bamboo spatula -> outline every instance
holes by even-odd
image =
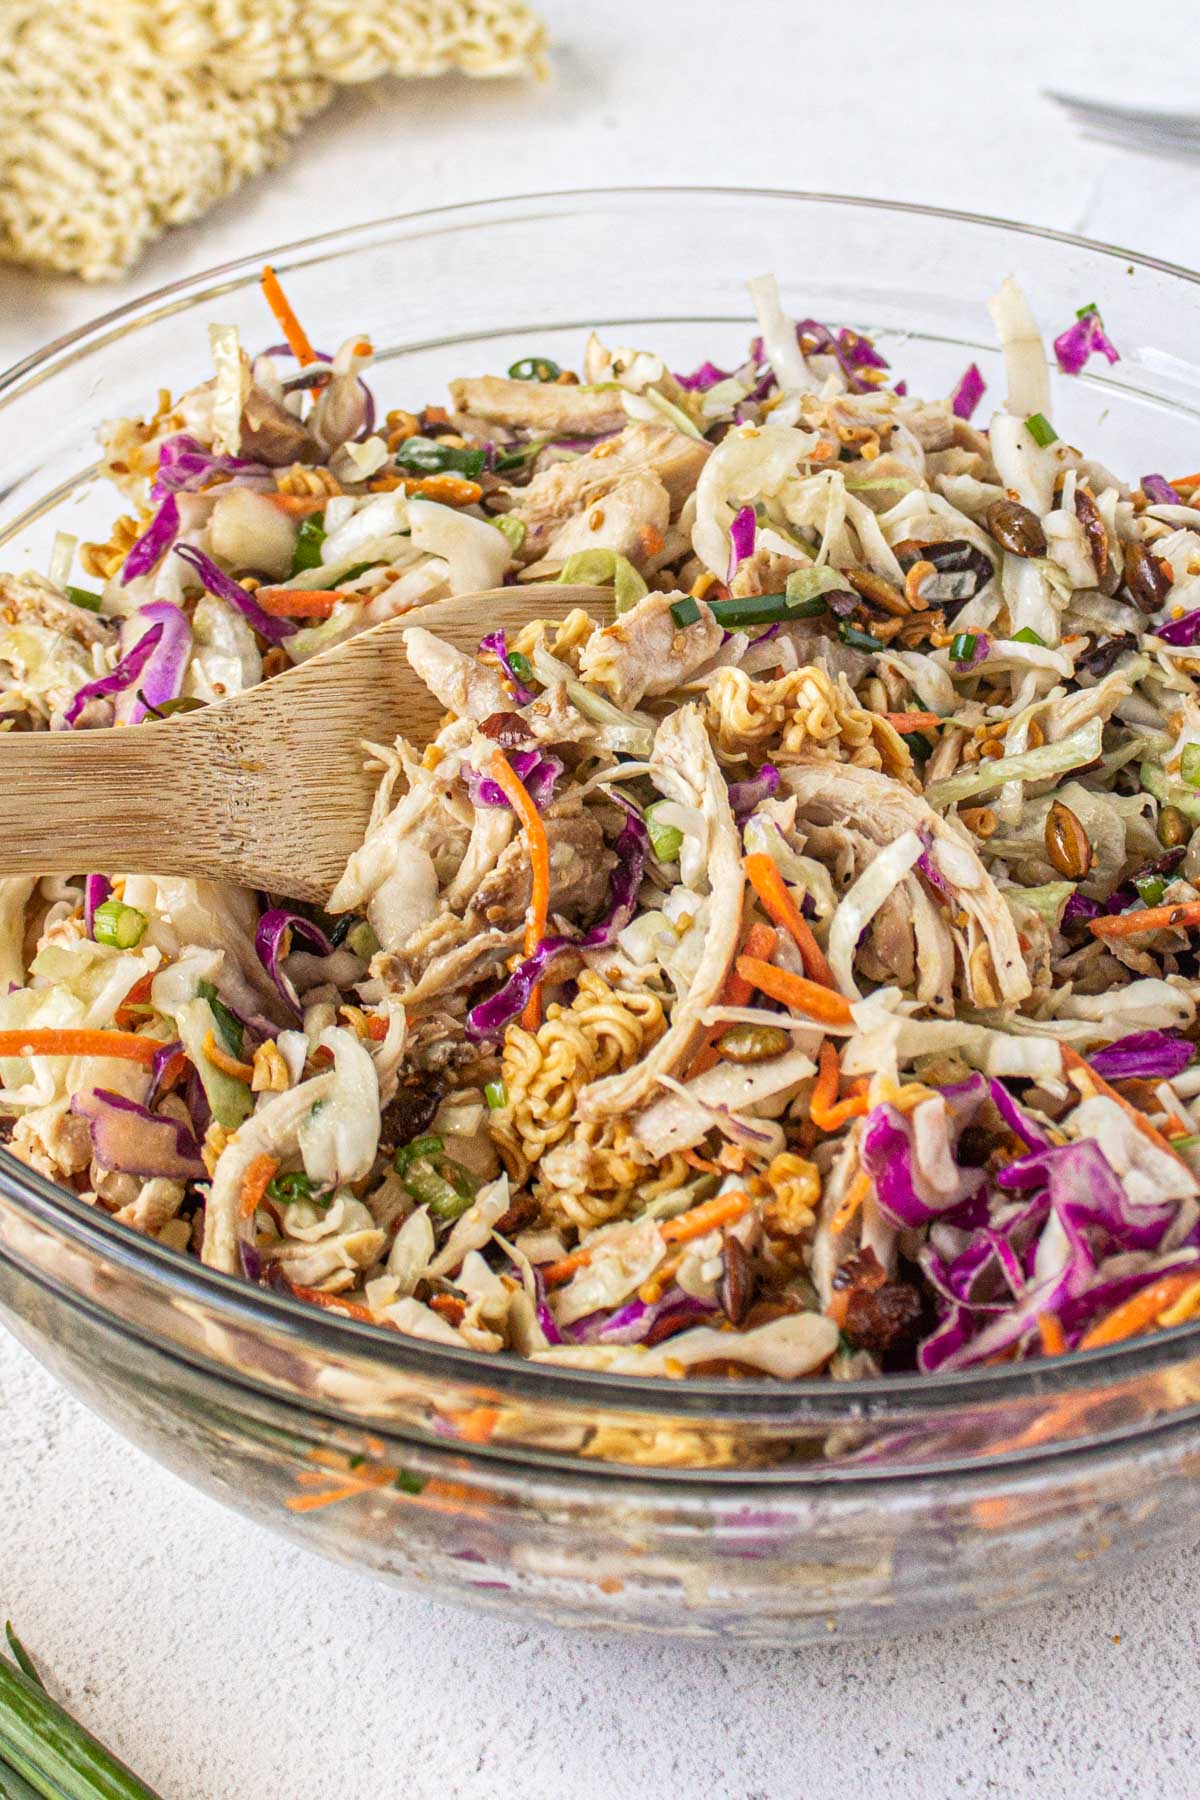
[[[399,732],[419,744],[434,736],[445,711],[410,668],[404,649],[404,630],[418,624],[470,654],[484,634],[503,628],[511,635],[535,617],[560,617],[580,605],[603,623],[612,615],[612,589],[531,583],[440,601],[383,623],[238,696],[198,710],[136,727],[77,731],[0,733],[0,876],[120,871],[225,879],[297,899],[325,900],[365,830],[378,777],[365,771],[363,740],[389,744]]]

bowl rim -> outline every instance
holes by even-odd
[[[970,1405],[1061,1394],[1169,1364],[1200,1339],[1200,1319],[1112,1346],[1020,1363],[932,1374],[890,1375],[843,1383],[809,1377],[787,1382],[765,1378],[702,1377],[679,1381],[538,1363],[508,1353],[492,1354],[406,1337],[224,1274],[124,1225],[28,1166],[0,1144],[0,1191],[45,1227],[192,1302],[207,1304],[246,1327],[265,1323],[321,1352],[369,1356],[399,1371],[476,1385],[512,1399],[595,1403],[596,1408],[743,1422],[783,1415],[834,1421],[873,1412],[936,1413]],[[1113,258],[1200,287],[1200,273],[1173,262],[1075,234],[966,210],[818,191],[702,184],[631,184],[538,190],[396,213],[308,236],[228,260],[136,296],[64,333],[0,373],[0,405],[91,352],[145,324],[256,279],[265,260],[282,271],[368,245],[375,238],[445,220],[444,229],[466,231],[519,213],[531,204],[599,204],[746,199],[857,209],[1014,233]],[[243,1370],[237,1378],[278,1402],[294,1397]],[[394,1424],[355,1414],[357,1426],[395,1432]],[[160,1338],[170,1354],[192,1354]]]

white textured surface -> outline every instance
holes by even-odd
[[[171,1800],[322,1800],[330,1794],[428,1800],[512,1793],[647,1800],[706,1792],[726,1798],[997,1795],[1075,1800],[1196,1792],[1195,1677],[1200,1570],[1194,1557],[1013,1617],[892,1645],[836,1645],[796,1654],[562,1635],[469,1616],[379,1588],[292,1549],[185,1488],[96,1423],[6,1337],[0,1339],[0,1512],[6,1521],[0,1604],[54,1672],[65,1697]],[[257,247],[384,212],[501,192],[613,181],[686,181],[818,188],[927,201],[1075,230],[1187,264],[1200,262],[1197,167],[1154,163],[1082,144],[1036,92],[1040,83],[1165,107],[1195,105],[1189,8],[1160,4],[1146,33],[1112,0],[1081,8],[1019,0],[993,10],[974,0],[908,0],[907,6],[803,7],[790,0],[731,6],[724,0],[542,0],[561,47],[553,86],[471,88],[459,81],[347,94],[280,172],[157,248],[126,290],[94,290],[0,270],[0,365],[131,294]]]

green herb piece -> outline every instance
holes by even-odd
[[[327,534],[322,515],[310,513],[302,522],[299,528],[291,569],[292,576],[320,566],[322,547]]]
[[[684,835],[679,828],[656,820],[657,805],[646,810],[645,823],[655,857],[662,863],[675,863],[678,859]]]
[[[1034,413],[1026,418],[1025,422],[1026,428],[1039,447],[1047,447],[1057,440],[1057,433],[1042,413]]]
[[[975,635],[968,632],[956,634],[951,643],[949,652],[951,660],[962,663],[970,663],[975,653],[978,641]]]
[[[932,748],[927,738],[919,732],[910,732],[901,734],[915,761],[922,762],[929,757]]]
[[[426,1485],[426,1480],[408,1471],[401,1469],[397,1472],[393,1485],[395,1489],[401,1492],[415,1495],[421,1493]]]
[[[359,920],[346,932],[344,941],[353,954],[368,962],[380,948],[380,943],[371,925],[365,920]]]
[[[486,466],[486,451],[478,448],[458,447],[420,436],[415,436],[403,442],[395,453],[395,462],[399,467],[421,474],[449,472],[459,473],[468,479],[477,481]]]
[[[141,941],[149,921],[144,913],[115,899],[111,899],[96,908],[93,919],[93,935],[96,942],[122,950],[132,949]]]
[[[494,464],[495,473],[501,473],[513,469],[520,468],[533,459],[549,440],[537,439],[511,446],[497,455]]]
[[[527,684],[537,679],[529,659],[524,653],[515,650],[508,653],[508,660],[511,668],[523,683]]]
[[[198,995],[207,1002],[217,1022],[221,1036],[229,1053],[237,1060],[243,1060],[244,1040],[244,1029],[242,1023],[219,998],[215,987],[210,981],[200,981],[197,988]]]
[[[158,1796],[49,1696],[40,1685],[21,1670],[0,1659],[0,1756],[39,1794],[51,1800],[159,1800]],[[10,1782],[10,1791],[15,1795],[21,1791]]]
[[[841,641],[848,646],[866,651],[877,651],[884,648],[883,642],[872,634],[855,626],[845,619],[838,623],[838,635]]]
[[[393,1165],[397,1173],[403,1175],[411,1163],[418,1158],[442,1154],[444,1150],[444,1141],[439,1135],[426,1135],[414,1139],[396,1150]]]
[[[679,629],[684,629],[700,620],[701,614],[697,600],[689,595],[679,601],[673,602],[670,607],[671,617]]]
[[[483,1090],[486,1103],[490,1110],[500,1110],[508,1105],[508,1097],[506,1085],[503,1080],[496,1080],[487,1083]]]
[[[1161,903],[1165,891],[1166,883],[1165,878],[1160,874],[1133,879],[1133,884],[1144,905],[1155,906]]]
[[[1180,777],[1185,784],[1192,788],[1200,788],[1200,742],[1190,742],[1183,747],[1180,759]]]
[[[525,523],[511,514],[504,513],[493,516],[490,521],[507,539],[513,552],[519,551],[525,539],[527,529]]]
[[[605,585],[612,581],[614,588],[615,609],[618,615],[629,610],[648,593],[647,583],[627,559],[610,549],[597,548],[576,553],[568,558],[558,579],[561,584],[584,584]]]
[[[280,1205],[288,1205],[299,1202],[310,1201],[322,1208],[327,1208],[332,1202],[332,1194],[322,1195],[314,1192],[315,1183],[303,1170],[275,1175],[266,1187],[266,1197]]]
[[[1040,647],[1045,647],[1045,640],[1031,627],[1026,626],[1014,633],[1010,641],[1030,644]]]
[[[67,585],[63,590],[69,600],[78,607],[91,612],[99,612],[102,605],[102,595],[71,585]]]
[[[514,362],[507,371],[509,378],[519,380],[547,383],[556,381],[562,372],[559,365],[548,357],[528,357]]]

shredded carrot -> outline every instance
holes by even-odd
[[[250,1163],[243,1178],[239,1210],[241,1219],[246,1220],[252,1217],[264,1199],[267,1187],[278,1171],[279,1166],[276,1159],[264,1153],[257,1156]]]
[[[730,1225],[749,1211],[753,1203],[749,1194],[742,1190],[734,1190],[722,1195],[718,1195],[683,1214],[667,1221],[659,1229],[665,1242],[672,1243],[687,1242],[712,1230]]]
[[[155,972],[148,972],[137,980],[131,987],[114,1013],[114,1022],[119,1027],[126,1028],[136,1026],[145,1014],[153,1010],[146,1004],[149,1000]]]
[[[840,1065],[837,1049],[828,1039],[821,1044],[819,1055],[819,1075],[810,1100],[810,1119],[823,1132],[834,1132],[852,1118],[861,1116],[868,1111],[868,1101],[863,1093],[839,1101]]]
[[[698,1155],[695,1150],[690,1149],[683,1152],[684,1161],[691,1167],[699,1171],[723,1177],[725,1171],[716,1162]]]
[[[329,1310],[339,1311],[352,1318],[370,1324],[376,1323],[374,1316],[368,1307],[344,1298],[340,1295],[311,1287],[293,1284],[291,1290],[294,1296]]]
[[[372,1042],[382,1042],[386,1039],[389,1028],[389,1020],[381,1015],[372,1015],[366,1021],[366,1035]]]
[[[353,353],[358,356],[362,357],[371,356],[373,353],[373,347],[370,340],[366,338],[360,338],[355,344],[353,348]]]
[[[1169,484],[1178,491],[1189,491],[1200,486],[1200,473],[1194,473],[1183,477],[1172,478]]]
[[[872,1184],[871,1177],[864,1171],[860,1170],[834,1214],[830,1222],[830,1230],[835,1236],[846,1229],[861,1207],[868,1195]]]
[[[849,1002],[839,993],[816,982],[750,956],[740,955],[737,960],[738,971],[764,993],[815,1020],[830,1025],[849,1026],[853,1021]]]
[[[480,1405],[461,1415],[444,1415],[453,1428],[455,1435],[466,1442],[485,1443],[492,1437],[499,1419],[499,1409],[494,1406]]]
[[[715,1045],[726,1029],[723,1023],[707,1027],[704,1039],[686,1073],[686,1078],[691,1079],[715,1065],[720,1057]],[[771,928],[757,921],[748,931],[742,953],[769,962],[777,946],[777,933]],[[741,1007],[747,1004],[753,993],[753,986],[735,968],[728,975],[720,1003],[727,1007]]]
[[[580,1270],[590,1264],[592,1253],[591,1249],[585,1248],[575,1251],[555,1261],[541,1266],[540,1270],[547,1287],[560,1285],[571,1278]]]
[[[302,368],[318,359],[305,332],[286,297],[272,267],[265,264],[261,278],[261,288],[264,298],[277,321],[291,350]]]
[[[384,1484],[371,1482],[356,1482],[314,1493],[288,1496],[284,1502],[285,1507],[293,1513],[302,1514],[318,1510],[328,1505],[356,1497]]]
[[[1159,1314],[1176,1302],[1186,1290],[1200,1279],[1195,1271],[1181,1271],[1161,1277],[1130,1297],[1090,1328],[1080,1342],[1079,1349],[1084,1350],[1115,1344],[1137,1334],[1153,1325]]]
[[[549,845],[543,822],[528,792],[513,770],[502,750],[498,748],[491,758],[490,771],[508,799],[521,824],[532,867],[532,896],[526,919],[524,942],[525,958],[533,956],[546,931],[550,894],[550,868]],[[532,992],[522,1016],[522,1023],[527,1030],[536,1030],[541,1020],[540,983]]]
[[[767,854],[755,853],[743,858],[743,868],[765,910],[778,926],[788,932],[799,949],[805,972],[809,979],[831,989],[836,989],[836,982],[829,964],[810,927],[797,907],[777,866]]]
[[[1158,1148],[1164,1150],[1184,1167],[1188,1166],[1163,1134],[1155,1128],[1148,1118],[1094,1070],[1088,1062],[1068,1044],[1061,1043],[1061,1052],[1064,1069],[1075,1070],[1087,1078],[1097,1091],[1119,1106],[1142,1136]]]
[[[662,532],[657,526],[648,523],[641,526],[638,533],[644,557],[650,558],[658,555],[664,547],[665,540]]]
[[[821,463],[832,460],[837,453],[834,445],[824,440],[820,440],[812,449],[804,459],[811,463]]]
[[[883,715],[898,733],[902,734],[931,730],[941,726],[944,722],[940,716],[931,712],[911,711],[913,712],[888,712]]]
[[[1043,1353],[1048,1356],[1063,1355],[1067,1349],[1066,1337],[1061,1322],[1055,1314],[1038,1314],[1037,1321]]]
[[[325,590],[302,590],[283,587],[263,587],[254,592],[253,599],[265,612],[276,617],[294,617],[329,618],[338,602],[354,597],[335,589]]]
[[[241,1061],[232,1056],[217,1043],[214,1032],[210,1029],[205,1035],[202,1046],[203,1053],[210,1063],[219,1070],[233,1079],[249,1084],[253,1080],[254,1070],[252,1065]]]
[[[163,1040],[126,1032],[97,1029],[44,1028],[38,1029],[0,1031],[0,1057],[51,1056],[104,1056],[141,1063],[150,1068],[156,1053],[163,1047]]]
[[[1127,913],[1104,915],[1089,922],[1089,928],[1094,935],[1103,938],[1125,938],[1158,929],[1187,927],[1200,925],[1200,900],[1141,908]]]

